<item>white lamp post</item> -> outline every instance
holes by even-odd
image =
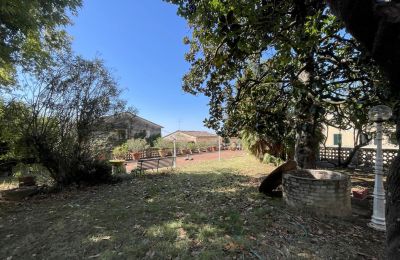
[[[376,151],[375,174],[375,179],[373,197],[374,197],[373,206],[373,214],[369,226],[377,230],[386,231],[385,212],[385,191],[383,185],[383,167],[382,144],[382,123],[390,118],[392,113],[391,109],[388,107],[383,105],[379,105],[370,109],[368,115],[370,120],[376,123],[376,139],[377,147]]]

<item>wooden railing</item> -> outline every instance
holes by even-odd
[[[169,156],[173,156],[173,149],[171,148],[165,148],[160,150],[159,148],[148,148],[148,149],[140,151],[139,154],[139,159],[150,158],[164,157]],[[193,154],[205,152],[209,152],[218,151],[215,149],[207,149],[205,148],[201,149],[198,148],[194,149],[176,149],[176,155],[179,156],[184,156],[188,154]],[[129,161],[134,159],[133,153],[129,153],[125,156],[125,160]],[[223,150],[225,149],[220,149]]]

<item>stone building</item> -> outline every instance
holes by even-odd
[[[129,112],[125,112],[117,115],[109,116],[104,119],[104,124],[106,127],[105,132],[110,135],[110,138],[114,141],[118,142],[118,141],[122,142],[128,139],[135,138],[147,138],[157,136],[161,136],[161,130],[163,127],[155,123],[136,115]]]
[[[213,143],[213,141],[216,145],[218,142],[218,135],[214,134],[204,131],[185,131],[179,130],[167,135],[163,138],[167,140],[173,140],[175,137],[178,142],[184,142],[203,143]]]

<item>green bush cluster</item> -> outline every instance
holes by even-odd
[[[150,146],[146,140],[141,138],[137,138],[139,139],[131,139],[127,140],[126,145],[129,152],[138,152],[146,149],[150,147]]]
[[[276,166],[277,166],[281,165],[284,161],[280,158],[274,156],[267,153],[265,153],[263,157],[263,158],[262,162],[266,164],[272,164]]]

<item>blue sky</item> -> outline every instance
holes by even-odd
[[[203,125],[203,119],[208,116],[207,98],[203,96],[194,96],[184,93],[181,89],[181,80],[184,73],[188,71],[189,65],[184,59],[184,54],[188,47],[183,44],[183,37],[190,34],[189,28],[184,19],[176,15],[176,7],[161,0],[147,0],[143,1],[131,0],[117,0],[113,1],[95,0],[85,0],[78,16],[73,18],[75,24],[67,30],[73,36],[73,48],[76,53],[88,58],[99,56],[105,60],[107,66],[111,68],[121,87],[124,91],[122,97],[139,110],[139,115],[164,127],[163,135],[176,130],[208,130]]]

